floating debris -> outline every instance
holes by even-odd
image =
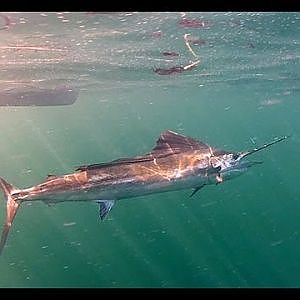
[[[170,75],[176,73],[181,73],[185,71],[190,70],[196,66],[200,61],[200,60],[186,66],[176,66],[169,68],[156,68],[155,67],[154,72],[160,75]]]
[[[194,19],[182,18],[178,23],[179,25],[188,28],[199,28],[208,27],[212,23],[204,20]]]
[[[180,73],[184,71],[182,66],[174,66],[176,67],[166,68],[158,68],[154,69],[154,72],[160,75],[170,75],[174,73]]]
[[[190,45],[190,43],[189,39],[191,38],[190,34],[185,34],[184,37],[185,43],[188,49],[195,58],[199,58],[198,57],[193,50]]]
[[[197,66],[200,62],[200,60],[191,47],[188,40],[189,34],[185,34],[184,36],[184,40],[186,45],[188,49],[195,58],[197,58],[197,61],[196,61],[184,66],[176,66],[168,68],[154,68],[154,72],[160,75],[170,75],[176,73],[182,73],[182,72],[190,70]]]
[[[71,222],[67,223],[64,223],[63,226],[67,227],[76,225],[76,222]]]
[[[211,206],[217,204],[217,201],[212,201],[210,202],[206,202],[208,203],[201,204],[201,207],[206,207]]]
[[[272,243],[271,244],[272,247],[277,246],[283,243],[284,240],[280,240],[276,241]]]
[[[270,106],[274,105],[279,104],[283,101],[282,100],[276,99],[266,99],[268,100],[264,100],[260,102],[261,106]]]
[[[175,52],[170,51],[172,52],[170,52],[166,51],[161,53],[163,54],[161,55],[168,56],[175,57],[179,56],[179,54]]]

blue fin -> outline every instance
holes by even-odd
[[[102,221],[109,212],[113,206],[115,202],[115,200],[98,200],[95,202],[99,203],[99,214]]]

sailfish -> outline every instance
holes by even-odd
[[[99,210],[100,220],[104,219],[118,200],[151,194],[186,189],[193,189],[192,196],[206,185],[219,184],[225,181],[243,173],[252,166],[261,163],[257,161],[247,161],[245,158],[276,143],[284,140],[289,136],[284,136],[262,146],[248,151],[235,152],[218,149],[196,139],[168,130],[161,133],[152,151],[143,155],[133,157],[114,160],[110,162],[78,166],[74,173],[59,176],[50,175],[42,182],[29,188],[19,189],[0,177],[0,187],[3,192],[6,203],[6,221],[3,228],[0,244],[0,254],[6,243],[7,238],[18,209],[23,202],[32,201],[42,201],[48,204],[70,201],[94,201],[99,203]]]

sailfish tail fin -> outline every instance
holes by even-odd
[[[4,179],[0,177],[0,188],[2,189],[6,202],[6,208],[7,212],[6,217],[6,221],[3,227],[0,243],[0,256],[2,252],[6,242],[10,229],[20,204],[20,202],[15,199],[12,195],[12,193],[18,189],[4,180]]]

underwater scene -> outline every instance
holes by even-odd
[[[300,287],[300,186],[299,182],[300,113],[300,12],[46,12],[26,13],[0,12],[0,228],[2,232],[0,244],[0,287],[113,287],[203,288],[212,287]]]

